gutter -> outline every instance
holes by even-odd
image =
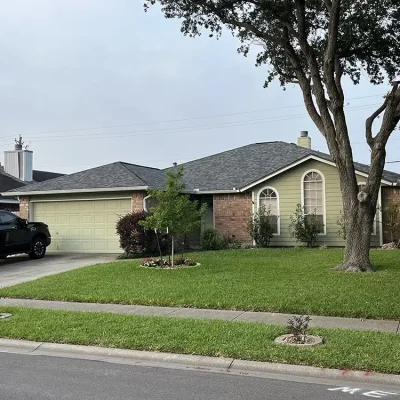
[[[84,193],[108,192],[125,191],[142,191],[148,190],[149,186],[136,186],[134,187],[122,187],[104,188],[82,189],[60,190],[35,191],[34,190],[30,191],[12,192],[7,192],[1,193],[2,196],[7,197],[24,196],[58,194]]]
[[[5,199],[0,199],[0,204],[20,204],[20,201],[16,199],[9,199],[3,200]]]

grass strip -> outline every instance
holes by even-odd
[[[323,336],[326,342],[322,345],[308,348],[300,348],[274,344],[274,338],[287,332],[283,326],[213,320],[206,320],[122,315],[114,314],[48,310],[11,307],[0,307],[0,312],[10,312],[13,318],[0,320],[0,337],[36,341],[89,345],[130,349],[213,356],[232,357],[238,359],[264,361],[315,366],[320,367],[371,371],[400,374],[400,336],[390,333],[353,331],[334,329],[311,329],[310,333]]]
[[[7,297],[87,302],[130,304],[244,310],[365,318],[400,319],[400,302],[398,298],[400,274],[399,252],[371,250],[371,257],[377,272],[356,274],[333,271],[332,266],[339,264],[343,256],[343,249],[299,249],[255,249],[194,253],[189,256],[201,263],[200,267],[174,270],[146,269],[139,267],[140,260],[121,261],[97,265],[51,276],[0,290],[0,297]]]

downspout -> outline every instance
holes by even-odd
[[[150,195],[149,195],[143,198],[143,210],[147,213],[149,212],[147,206],[147,199],[148,199],[152,196]]]

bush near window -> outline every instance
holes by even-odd
[[[317,241],[318,234],[322,232],[324,225],[320,221],[317,215],[315,210],[312,214],[305,215],[304,211],[301,205],[297,204],[296,210],[294,214],[290,216],[290,221],[289,230],[291,235],[295,238],[297,242],[305,243],[309,247],[314,247]]]
[[[164,236],[157,236],[154,230],[147,230],[138,222],[145,220],[147,215],[143,210],[142,212],[130,213],[120,218],[117,223],[116,228],[118,234],[120,238],[120,246],[124,251],[126,256],[132,258],[136,256],[163,254],[167,253],[168,245],[168,239]]]
[[[396,203],[390,203],[384,207],[384,215],[386,216],[386,220],[384,223],[384,227],[388,229],[390,233],[391,243],[397,241],[400,235],[399,233],[400,229],[400,204]]]
[[[206,251],[209,250],[219,250],[223,248],[223,240],[221,237],[220,233],[215,229],[211,228],[206,228],[208,229],[205,229],[201,236],[201,249]]]
[[[270,208],[266,209],[266,208],[263,204],[256,213],[249,220],[247,226],[247,230],[251,237],[254,241],[257,247],[265,248],[269,246],[270,241],[274,235],[275,229],[271,222],[271,217],[277,217],[272,215]]]

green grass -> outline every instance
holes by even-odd
[[[1,307],[0,312],[9,312],[13,315],[11,319],[0,320],[0,337],[38,341],[100,346],[155,351],[213,356],[233,357],[239,359],[278,362],[331,368],[350,369],[391,373],[400,373],[400,336],[389,333],[350,331],[332,329],[311,329],[311,333],[323,336],[327,340],[325,344],[311,348],[299,348],[274,344],[274,338],[285,333],[285,327],[252,323],[245,323],[211,320],[192,320],[176,318],[132,316],[102,313],[90,313],[67,311],[59,311],[6,307]]]
[[[67,272],[0,290],[0,296],[86,302],[116,303],[226,309],[233,309],[368,318],[400,319],[400,253],[396,251],[371,251],[371,257],[378,272],[357,274],[333,271],[331,267],[340,263],[343,254],[341,249],[275,249],[257,250],[253,249],[198,253],[190,255],[201,263],[201,267],[173,270],[147,269],[139,267],[140,260],[121,261],[98,265]]]

